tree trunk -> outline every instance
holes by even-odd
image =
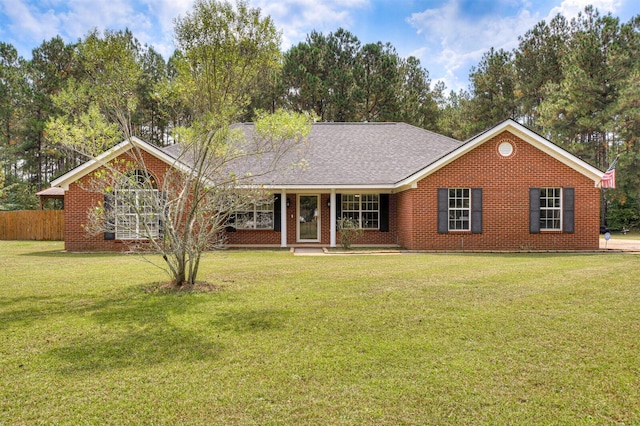
[[[174,272],[174,283],[175,287],[181,287],[185,284],[186,280],[186,264],[184,254],[182,254],[177,256],[177,263],[176,268]]]

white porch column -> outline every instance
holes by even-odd
[[[337,222],[336,213],[336,193],[335,189],[331,189],[330,198],[330,247],[336,247],[336,220]]]
[[[286,191],[282,191],[280,199],[281,219],[280,217],[281,223],[281,247],[287,247],[287,196]]]

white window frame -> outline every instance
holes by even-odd
[[[249,209],[235,211],[232,215],[231,225],[238,230],[273,230],[275,221],[274,202],[272,199],[271,201],[252,204]],[[237,220],[242,217],[246,217],[246,220]],[[271,218],[267,220],[262,219],[266,216]]]
[[[558,187],[549,187],[545,188],[540,188],[540,231],[560,231],[563,229],[562,224],[563,211],[562,194],[562,188]],[[553,194],[549,195],[549,191],[553,191]],[[547,226],[551,223],[551,227]]]
[[[119,240],[133,240],[153,238],[158,237],[160,232],[160,216],[153,210],[156,205],[155,201],[147,205],[146,200],[157,200],[160,192],[156,189],[121,189],[114,192],[115,226],[115,238]]]
[[[341,205],[341,213],[343,218],[351,218],[357,222],[359,228],[367,230],[380,230],[380,194],[368,193],[363,194],[342,194]]]
[[[448,188],[448,196],[447,200],[448,204],[448,231],[471,231],[471,188]]]

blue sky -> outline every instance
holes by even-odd
[[[429,72],[432,81],[444,81],[448,89],[457,90],[467,88],[469,69],[478,63],[482,56],[490,47],[511,49],[517,46],[518,38],[539,21],[552,19],[558,12],[571,19],[588,4],[592,4],[602,13],[611,13],[626,22],[633,16],[640,14],[640,2],[636,0],[447,0],[249,0],[251,6],[262,8],[263,14],[269,14],[282,33],[282,45],[283,51],[303,40],[312,29],[328,34],[341,26],[352,32],[364,43],[381,41],[393,43],[401,56],[415,55]],[[0,0],[0,41],[13,44],[24,58],[30,58],[32,49],[59,34],[68,42],[77,41],[93,28],[104,29],[122,29],[128,27],[141,42],[152,46],[167,58],[173,50],[173,20],[190,10],[193,0]]]

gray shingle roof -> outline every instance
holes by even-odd
[[[308,167],[303,171],[280,170],[256,179],[256,183],[267,185],[299,186],[355,186],[359,185],[374,186],[378,185],[383,186],[392,185],[416,173],[461,145],[460,141],[404,123],[314,123],[308,138],[308,148],[303,156],[308,162]],[[258,174],[255,164],[251,166],[245,164],[234,167],[237,174],[243,174],[248,171]],[[238,125],[250,139],[254,134],[254,127],[251,122]],[[289,164],[295,159],[293,155],[283,160],[284,164]],[[166,151],[173,151],[172,147]]]

